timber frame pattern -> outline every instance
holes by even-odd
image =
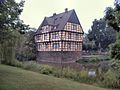
[[[74,9],[69,11],[67,10],[69,9],[65,9],[65,12],[58,14],[54,13],[53,16],[47,17],[45,17],[42,23],[39,27],[36,33],[35,38],[36,45],[38,53],[37,54],[37,59],[38,61],[49,62],[61,62],[62,59],[65,62],[70,61],[74,61],[80,58],[82,49],[83,35],[84,33],[78,18],[76,14]]]

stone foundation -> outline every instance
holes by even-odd
[[[81,58],[81,52],[79,51],[80,52],[76,51],[40,51],[42,52],[38,52],[37,59],[38,62],[48,62],[61,63],[62,60],[62,63],[73,62],[74,62],[80,58]]]

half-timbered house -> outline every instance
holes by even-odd
[[[69,9],[64,9],[66,10],[62,13],[58,14],[54,13],[53,15],[49,17],[45,17],[43,21],[39,27],[36,33],[35,38],[36,45],[38,53],[37,54],[37,59],[38,61],[49,62],[72,62],[80,58],[81,56],[82,47],[83,37],[83,33],[84,33],[81,25],[74,9],[69,11],[67,10]]]

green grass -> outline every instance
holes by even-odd
[[[3,65],[0,64],[0,90],[106,90],[108,89],[104,89],[97,87],[93,86],[79,83],[69,80],[57,78],[50,76],[45,75],[30,71],[24,70],[23,70],[19,68]]]

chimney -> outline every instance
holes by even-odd
[[[68,12],[68,8],[65,8],[65,12]]]
[[[57,15],[55,14],[57,13],[53,13],[53,16]]]

